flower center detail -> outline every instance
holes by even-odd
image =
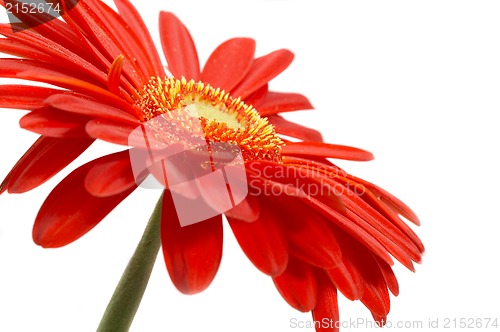
[[[266,118],[262,118],[252,106],[246,104],[239,98],[235,99],[223,90],[213,88],[208,84],[183,79],[153,77],[139,94],[136,104],[143,112],[144,121],[157,132],[155,136],[158,140],[168,144],[176,140],[183,142],[189,140],[186,136],[199,137],[208,142],[221,142],[237,145],[241,150],[245,160],[266,160],[281,161],[280,152],[283,142],[276,133],[273,127]],[[165,120],[169,123],[169,129],[165,130]],[[163,119],[161,126],[156,119]],[[171,135],[174,130],[176,135]]]

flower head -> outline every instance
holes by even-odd
[[[173,283],[183,293],[197,293],[209,286],[216,274],[222,255],[222,217],[224,213],[243,251],[258,269],[272,277],[278,291],[289,304],[300,311],[312,311],[315,319],[330,318],[338,321],[337,290],[351,300],[361,300],[379,322],[383,323],[389,311],[389,291],[398,295],[398,284],[391,268],[394,258],[413,271],[413,262],[419,262],[424,249],[420,240],[400,216],[418,224],[418,218],[404,203],[377,186],[346,173],[327,159],[371,160],[372,154],[355,148],[324,143],[318,131],[285,120],[279,113],[313,108],[301,94],[269,91],[268,83],[292,63],[293,53],[283,49],[255,58],[255,41],[247,38],[231,39],[216,47],[201,71],[193,40],[184,25],[171,13],[160,13],[160,34],[168,71],[164,66],[142,19],[128,0],[115,0],[118,13],[99,0],[82,0],[70,6],[62,1],[62,20],[48,20],[41,14],[17,13],[24,26],[0,25],[0,51],[16,57],[0,59],[0,77],[47,83],[53,86],[0,85],[0,107],[30,110],[20,121],[21,127],[42,135],[12,169],[0,186],[0,192],[22,193],[34,189],[62,170],[98,139],[131,147],[126,150],[98,158],[77,168],[56,186],[40,208],[33,229],[34,242],[44,247],[59,247],[71,243],[92,229],[115,207],[137,188],[144,178],[134,173],[129,151],[142,148],[132,137],[137,128],[151,131],[157,143],[171,147],[181,143],[183,150],[195,148],[190,138],[200,138],[209,143],[207,171],[217,170],[214,155],[228,146],[241,152],[247,194],[231,207],[201,222],[182,227],[171,181],[166,181],[162,217],[162,245],[166,266]],[[183,189],[183,195],[201,197],[212,206],[220,204],[210,186]],[[158,178],[158,168],[151,162],[144,168]],[[293,142],[283,137],[296,138]]]

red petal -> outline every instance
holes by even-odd
[[[46,103],[56,108],[69,112],[87,116],[127,123],[128,124],[139,124],[138,119],[123,110],[101,103],[75,96],[62,94],[58,94],[50,97],[46,100]]]
[[[128,60],[124,65],[124,71],[129,80],[137,89],[141,88],[147,82],[147,78],[141,74],[142,72],[134,59],[133,55],[126,53],[126,47],[120,43],[117,36],[117,32],[109,31],[109,29],[98,15],[91,7],[96,7],[96,2],[89,1],[87,2],[81,2],[68,11],[65,10],[65,18],[66,22],[83,33],[88,40],[102,53],[109,62],[111,62],[122,53]],[[66,8],[66,3],[62,2],[63,8]]]
[[[386,317],[390,310],[390,300],[388,292],[386,285],[379,282],[376,284],[368,283],[365,278],[365,286],[361,302],[370,310],[373,315],[380,317]]]
[[[392,265],[393,261],[381,243],[365,230],[337,211],[321,201],[311,197],[309,197],[308,203],[327,218],[335,225],[337,225],[353,237],[390,265]]]
[[[286,268],[288,261],[288,245],[286,235],[282,225],[280,212],[276,207],[271,204],[267,204],[263,201],[259,199],[260,207],[260,214],[256,220],[250,223],[243,221],[234,219],[227,217],[232,230],[240,246],[252,263],[260,270],[264,273],[273,276],[280,275]]]
[[[313,309],[316,305],[317,295],[316,278],[312,268],[306,264],[300,262],[296,260],[290,260],[286,270],[281,274],[273,278],[274,283],[281,295],[288,303],[292,307],[302,312],[307,312]]]
[[[11,26],[7,25],[0,25],[0,33],[12,40],[14,40],[27,45],[31,48],[34,48],[40,52],[44,53],[50,57],[50,64],[56,64],[67,69],[66,71],[68,74],[72,72],[77,72],[87,80],[103,84],[106,82],[106,78],[105,74],[91,63],[65,48],[58,43],[50,40],[31,30],[25,30],[13,32]]]
[[[162,245],[165,262],[171,279],[178,290],[185,294],[193,294],[201,292],[208,287],[214,278],[218,269],[222,255],[223,233],[221,215],[201,222],[184,227],[181,227],[176,213],[176,208],[169,192],[165,191],[163,200],[161,228]]]
[[[120,108],[131,114],[135,114],[136,110],[127,102],[108,91],[91,83],[69,76],[59,71],[48,65],[39,63],[35,61],[20,59],[12,59],[0,59],[0,77],[22,79],[47,83],[87,95],[93,97],[101,102]]]
[[[0,85],[0,108],[13,108],[27,110],[32,110],[46,105],[44,102],[46,98],[54,94],[68,93],[62,90],[40,87],[25,85]]]
[[[123,65],[125,58],[121,55],[116,58],[115,59],[111,65],[108,71],[107,79],[107,83],[109,91],[117,95],[121,94],[120,93],[120,89],[119,89],[121,82],[121,80]]]
[[[267,95],[269,90],[268,89],[268,84],[265,84],[260,88],[256,90],[256,91],[246,98],[244,100],[246,104],[251,105],[256,108],[256,109],[259,113],[259,105],[263,102]]]
[[[339,243],[341,243],[346,260],[350,260],[360,273],[363,281],[363,294],[361,300],[364,305],[370,310],[373,315],[380,317],[386,317],[390,309],[390,299],[385,279],[374,256],[370,250],[353,239],[351,236],[343,234],[338,234]]]
[[[89,136],[113,143],[127,146],[129,143],[129,137],[132,132],[138,126],[134,126],[125,124],[117,123],[113,121],[99,120],[92,120],[86,123],[85,129]]]
[[[99,1],[91,0],[86,2],[94,12],[102,21],[104,25],[109,31],[110,35],[113,37],[127,60],[139,69],[142,75],[142,79],[146,81],[152,76],[157,75],[151,64],[152,63],[135,33],[135,30],[130,27],[127,23],[123,21],[122,17],[107,5],[103,2]]]
[[[228,92],[240,82],[246,75],[253,64],[255,48],[255,41],[248,38],[234,38],[225,42],[216,48],[207,61],[201,75],[200,79],[204,82],[208,83],[214,87],[222,89]]]
[[[339,313],[337,295],[337,290],[323,272],[318,272],[317,275],[318,295],[317,304],[312,312],[314,322],[323,322],[320,324],[316,324],[316,332],[339,332]],[[322,323],[326,322],[326,324]]]
[[[283,112],[287,112],[299,110],[306,110],[313,109],[312,105],[306,97],[300,94],[294,93],[269,92],[266,97],[264,101],[259,105],[258,109],[260,114],[264,116],[275,114]]]
[[[399,207],[394,205],[385,198],[385,196],[390,194],[385,191],[366,181],[355,177],[346,173],[346,178],[349,183],[361,186],[362,190],[365,194],[359,195],[368,205],[389,220],[411,240],[421,253],[423,253],[425,249],[422,242],[415,233],[400,217],[398,213],[403,214],[401,208],[407,207],[400,201],[398,202],[404,206]],[[406,212],[414,213],[410,210]],[[394,195],[392,199],[396,199]],[[418,219],[416,219],[417,223]]]
[[[384,203],[388,205],[407,219],[413,223],[418,226],[420,225],[420,221],[416,214],[405,204],[400,200],[393,195],[382,189],[377,187],[378,191],[382,194],[380,198]],[[423,245],[422,248],[423,251]]]
[[[296,165],[279,164],[274,162],[264,161],[251,161],[246,163],[248,173],[251,178],[250,185],[252,185],[252,181],[259,179],[269,182],[272,186],[276,183],[280,183],[285,187],[285,191],[272,191],[272,187],[267,191],[264,190],[264,194],[277,196],[281,193],[285,197],[295,192],[297,197],[308,198],[314,196],[321,196],[329,207],[334,209],[339,212],[344,213],[346,210],[341,198],[335,191],[330,188],[325,186],[326,177],[321,175],[318,170],[312,170]]]
[[[365,180],[352,176],[349,177],[362,184],[371,191],[377,196],[377,202],[379,198],[383,203],[387,205],[392,209],[399,213],[412,222],[418,226],[420,225],[420,221],[416,215],[409,207],[396,197],[385,190]]]
[[[283,146],[281,152],[284,155],[312,156],[319,157],[332,158],[349,160],[360,161],[368,161],[373,159],[373,155],[366,151],[356,148],[347,146],[331,144],[319,142],[290,142]]]
[[[369,229],[374,236],[390,250],[391,254],[399,260],[408,260],[408,257],[416,262],[420,262],[421,258],[421,253],[409,237],[408,237],[389,220],[385,218],[374,210],[359,197],[346,188],[346,195],[344,195],[344,201],[349,210],[353,212],[352,219],[360,220],[359,224],[366,229]]]
[[[20,126],[23,128],[45,136],[55,137],[78,138],[88,137],[84,129],[85,124],[88,118],[77,115],[61,112],[50,107],[45,107],[31,112],[20,119]]]
[[[258,217],[260,214],[260,206],[256,198],[252,195],[247,195],[247,197],[237,205],[231,209],[225,212],[225,215],[230,218],[244,221],[248,222],[252,222],[258,219]]]
[[[380,240],[376,233],[372,234],[372,229],[367,227],[348,210],[343,211],[338,205],[338,199],[332,199],[333,195],[310,195],[302,189],[300,189],[301,183],[297,183],[298,187],[290,183],[283,184],[275,181],[279,178],[272,178],[272,180],[260,177],[263,173],[267,178],[273,175],[273,166],[278,167],[270,163],[266,163],[262,162],[250,163],[248,169],[250,176],[257,174],[257,178],[252,178],[250,182],[254,187],[257,183],[265,193],[277,195],[279,192],[283,196],[294,196],[299,198],[312,207],[318,212],[331,221],[330,227],[337,225],[362,243],[375,254],[392,266],[393,262],[384,245]],[[398,257],[407,267],[411,269],[411,260],[407,259],[400,255]],[[274,176],[280,175],[281,181],[288,180],[285,176],[287,175],[287,171],[283,171]],[[308,177],[296,176],[295,179],[309,179]],[[391,252],[397,252],[398,248],[391,247]],[[267,165],[264,169],[260,169],[263,165]],[[304,182],[305,186],[309,183]],[[278,191],[273,188],[277,187]]]
[[[23,193],[35,188],[48,180],[68,165],[89,147],[93,143],[94,139],[73,139],[57,138],[41,136],[14,166],[2,185],[3,189],[7,186],[10,193]]]
[[[40,62],[50,63],[51,57],[45,53],[38,50],[34,48],[15,40],[4,38],[0,38],[0,52],[7,54],[13,55],[18,57],[30,59],[35,59]],[[1,73],[2,77],[4,77],[4,73]]]
[[[51,248],[60,247],[68,244],[76,240],[88,232],[94,227],[123,200],[132,192],[134,188],[115,196],[103,198],[96,197],[88,193],[85,188],[84,183],[86,175],[95,162],[90,162],[78,168],[67,176],[64,180],[59,183],[49,195],[40,209],[35,221],[33,229],[33,238],[35,242],[42,247]]]
[[[274,126],[276,132],[279,134],[300,139],[304,141],[321,142],[323,141],[322,135],[319,131],[303,126],[287,120],[277,115],[270,115],[268,118],[269,122]]]
[[[240,84],[233,90],[231,94],[236,97],[240,97],[241,99],[245,99],[258,89],[267,83],[286,69],[293,60],[294,56],[290,51],[283,49],[272,52],[265,56],[255,59],[254,63],[249,72]]]
[[[87,173],[84,184],[87,191],[94,196],[101,197],[107,197],[119,194],[137,186],[131,167],[129,150],[124,151],[108,155],[95,160],[94,159],[92,167]]]
[[[326,269],[333,268],[341,263],[341,249],[329,228],[318,215],[301,202],[297,202],[295,198],[286,198],[288,208],[285,213],[288,218],[286,225],[287,235],[289,240],[291,253],[300,259],[312,265]]]
[[[332,269],[327,270],[326,272],[331,281],[342,293],[347,298],[353,301],[361,298],[363,294],[363,281],[357,269],[353,265],[349,259],[343,258],[343,264],[339,264],[339,265]]]
[[[376,322],[379,328],[380,327],[384,327],[386,325],[387,321],[387,315],[383,316],[379,316],[375,314],[372,313],[372,316]]]
[[[169,66],[169,69],[173,76],[179,78],[182,76],[189,80],[194,79],[192,80],[198,81],[200,76],[200,72],[198,56],[195,45],[189,32],[179,19],[174,14],[167,12],[160,12],[160,33],[163,50]]]
[[[15,12],[15,16],[28,25],[32,30],[36,31],[47,38],[58,43],[65,48],[72,51],[74,53],[84,55],[91,63],[94,55],[86,49],[84,41],[69,27],[67,23],[61,20],[54,20],[50,14],[40,12],[35,15],[28,13],[23,13],[22,10]],[[11,0],[10,2],[14,5],[17,3],[23,3],[20,1]]]
[[[392,269],[389,265],[375,256],[374,258],[378,265],[383,276],[387,286],[391,292],[394,296],[398,296],[399,294],[399,284],[393,270]]]
[[[153,41],[143,20],[134,6],[127,0],[113,0],[116,6],[124,20],[134,31],[140,41],[140,43],[146,55],[150,56],[150,62],[154,69],[156,76],[165,77],[165,72],[156,48]]]

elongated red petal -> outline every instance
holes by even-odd
[[[283,135],[300,139],[304,141],[321,142],[323,141],[322,135],[319,131],[309,128],[287,120],[277,115],[270,115],[268,118],[269,122],[273,125],[277,133]]]
[[[232,95],[242,97],[240,98],[245,99],[258,89],[267,83],[286,69],[293,60],[294,56],[292,52],[282,49],[273,52],[265,56],[260,57],[255,60],[249,72],[240,84],[232,90]]]
[[[30,46],[24,44],[16,40],[9,39],[5,38],[0,38],[0,52],[11,55],[23,58],[30,59],[35,59],[40,62],[44,62],[49,63],[51,59],[49,55],[34,48]],[[3,73],[0,73],[3,77],[9,77],[3,75]]]
[[[373,315],[380,317],[386,317],[390,310],[390,299],[388,291],[384,281],[378,277],[377,277],[376,281],[367,281],[365,277],[365,284],[363,295],[360,301],[370,310]]]
[[[2,185],[3,189],[8,188],[9,193],[23,193],[35,188],[48,180],[69,164],[88,148],[93,143],[94,139],[75,139],[57,138],[41,136],[14,166]]]
[[[266,96],[265,100],[258,106],[259,113],[264,116],[286,112],[294,111],[299,110],[306,110],[313,109],[313,107],[309,100],[304,96],[300,94],[295,93],[291,93],[273,92],[270,91]]]
[[[127,191],[132,188],[137,186],[132,170],[131,165],[129,151],[125,150],[117,153],[111,154],[101,158],[94,160],[92,166],[86,175],[84,184],[87,191],[94,196],[99,197],[107,197],[114,196]]]
[[[211,85],[216,88],[220,88],[228,92],[242,80],[248,72],[252,65],[254,60],[255,42],[253,39],[245,38],[235,38],[229,40],[218,46],[210,56],[201,74],[202,81]]]
[[[114,122],[115,121],[99,120],[95,119],[90,121],[86,123],[85,129],[88,135],[92,137],[97,139],[101,139],[108,142],[123,145],[129,145],[129,137],[132,132],[137,126]]]
[[[283,298],[294,308],[302,312],[307,312],[311,310],[316,306],[317,296],[317,292],[316,279],[314,271],[311,267],[294,259],[291,259],[288,264],[287,269],[281,274],[273,278],[274,283]]]
[[[124,57],[120,54],[113,62],[110,67],[108,71],[107,79],[107,83],[109,91],[117,95],[121,94],[120,93],[120,89],[119,89],[121,82],[122,71],[123,67]]]
[[[398,213],[400,213],[406,218],[418,226],[420,225],[419,219],[413,211],[409,207],[396,197],[385,190],[365,180],[358,178],[354,176],[349,177],[362,184],[372,192],[376,195],[377,200],[372,203],[378,203],[382,202]]]
[[[96,13],[103,22],[104,26],[109,30],[111,36],[115,39],[118,46],[119,46],[127,60],[135,65],[141,72],[143,80],[147,81],[152,76],[156,75],[148,55],[144,51],[143,46],[140,42],[133,29],[125,22],[123,20],[118,13],[117,13],[102,1],[88,0],[87,3],[92,10]]]
[[[68,93],[66,91],[48,88],[25,85],[0,85],[0,108],[13,108],[27,110],[32,110],[46,105],[44,101],[50,96],[54,94]]]
[[[45,136],[55,137],[78,138],[84,138],[88,137],[84,129],[86,122],[88,118],[78,115],[61,112],[60,111],[50,107],[45,107],[40,109],[32,111],[20,119],[20,126],[23,128]]]
[[[40,209],[35,221],[33,229],[33,236],[34,242],[43,247],[48,248],[54,248],[66,245],[76,240],[85,234],[93,228],[110,212],[136,188],[130,189],[117,195],[104,198],[93,196],[86,191],[84,183],[86,175],[93,165],[93,161],[78,168],[57,185],[47,198]]]
[[[351,236],[344,233],[338,233],[338,239],[344,249],[345,259],[349,259],[358,270],[363,281],[363,294],[360,301],[369,309],[374,316],[381,317],[386,317],[390,309],[390,298],[386,282],[374,255],[370,250],[353,239]]]
[[[349,258],[343,257],[343,263],[333,268],[326,271],[328,276],[337,289],[339,289],[345,297],[353,301],[361,298],[363,294],[363,281],[357,269],[353,265]]]
[[[355,238],[362,243],[374,253],[390,265],[393,265],[393,261],[387,252],[387,251],[378,240],[354,223],[351,220],[322,202],[314,198],[310,197],[306,202],[316,209],[317,211],[321,213],[334,224],[340,227]]]
[[[50,57],[50,63],[52,64],[56,63],[65,68],[70,72],[77,72],[89,81],[105,84],[106,78],[105,74],[91,63],[63,47],[58,43],[44,37],[37,33],[30,30],[25,30],[14,32],[11,30],[11,26],[3,24],[4,25],[0,25],[0,34],[36,49],[40,52],[45,53]]]
[[[392,269],[389,265],[378,258],[378,257],[374,256],[374,258],[378,265],[388,288],[394,296],[398,296],[399,294],[399,284],[393,270]]]
[[[260,212],[260,206],[257,199],[252,195],[247,195],[244,200],[243,200],[237,205],[231,209],[225,212],[226,216],[231,218],[248,222],[252,222],[258,219]]]
[[[89,82],[67,75],[49,65],[30,60],[18,59],[0,59],[0,77],[23,79],[27,80],[47,83],[87,95],[93,97],[101,102],[109,104],[122,109],[131,114],[135,114],[136,110],[129,103],[106,90]]]
[[[411,239],[392,223],[374,210],[369,207],[362,199],[352,193],[347,188],[344,201],[349,210],[354,213],[353,218],[361,220],[379,233],[378,238],[385,238],[380,242],[388,243],[387,247],[393,247],[398,248],[397,252],[404,256],[409,256],[414,262],[421,262],[421,253],[417,246],[413,243]],[[393,253],[395,257],[400,255]]]
[[[252,263],[260,270],[264,273],[273,276],[280,275],[286,268],[288,261],[288,245],[285,231],[284,231],[279,211],[271,205],[267,204],[262,200],[259,200],[260,206],[260,213],[257,219],[251,223],[227,217],[232,230],[240,246]]]
[[[168,63],[169,69],[173,76],[178,77],[184,76],[187,80],[192,79],[198,82],[200,75],[200,70],[198,56],[195,45],[189,32],[179,19],[173,14],[169,12],[160,12],[160,33],[163,50]]]
[[[181,226],[177,217],[176,208],[169,192],[165,190],[163,201],[161,225],[161,233],[163,254],[168,272],[174,284],[179,291],[185,294],[193,294],[201,292],[208,287],[214,278],[218,269],[222,255],[223,233],[221,215],[212,218],[201,222],[184,227]]]
[[[135,32],[140,41],[140,43],[146,54],[149,55],[151,64],[157,76],[163,77],[165,73],[158,52],[143,20],[134,6],[127,0],[113,0],[124,20]]]
[[[23,10],[16,11],[12,11],[13,14],[33,30],[34,30],[53,41],[57,41],[57,43],[76,54],[80,54],[85,56],[90,63],[93,58],[93,54],[86,49],[84,41],[79,35],[74,32],[67,23],[61,20],[54,19],[50,14],[43,12],[38,12],[34,14],[29,12],[23,12]],[[21,1],[9,0],[13,5],[21,3]]]
[[[290,245],[290,250],[293,255],[310,264],[325,269],[333,268],[341,263],[341,250],[333,234],[320,216],[306,208],[302,202],[296,202],[291,198],[287,198],[289,206],[287,211],[288,219],[286,225],[287,235]]]
[[[347,186],[355,186],[360,193],[363,193],[358,196],[368,205],[375,210],[372,213],[380,214],[398,228],[407,238],[411,240],[418,250],[419,252],[418,257],[423,253],[425,249],[422,242],[415,233],[400,217],[398,213],[401,211],[399,207],[393,205],[382,197],[388,193],[381,190],[381,189],[366,181],[345,173],[344,179],[341,181],[345,181]],[[414,260],[418,262],[419,258]],[[365,203],[359,203],[363,205]],[[399,203],[404,205],[402,202]]]
[[[84,33],[85,37],[102,53],[110,63],[117,57],[122,54],[129,60],[124,63],[124,73],[136,89],[140,88],[147,82],[147,78],[143,74],[140,67],[133,59],[134,57],[126,51],[126,47],[122,45],[115,35],[109,31],[109,30],[95,11],[96,3],[94,0],[80,2],[70,10],[65,12],[65,20],[76,29]],[[63,8],[67,5],[63,2]]]
[[[339,332],[339,312],[337,296],[337,290],[327,277],[323,272],[316,273],[318,293],[317,304],[312,313],[314,321],[322,323],[323,324],[316,324],[316,332]]]
[[[376,186],[377,190],[377,191],[381,193],[380,199],[386,204],[392,207],[396,211],[413,223],[418,226],[420,225],[420,221],[416,214],[409,207],[396,197],[388,192]]]
[[[260,88],[243,100],[244,100],[246,104],[254,106],[259,113],[259,106],[264,100],[269,91],[267,83]]]
[[[120,109],[105,104],[75,96],[62,94],[58,94],[47,98],[46,103],[55,108],[69,112],[97,118],[106,119],[129,124],[139,124],[139,120],[130,114]]]
[[[265,195],[272,195],[277,196],[278,193],[284,194],[284,198],[289,192],[297,191],[300,197],[305,197],[320,196],[324,198],[326,204],[337,211],[343,213],[345,212],[345,207],[341,198],[335,191],[325,186],[324,178],[320,177],[318,173],[312,172],[306,168],[298,167],[294,165],[280,164],[263,160],[259,161],[250,161],[246,163],[247,171],[252,179],[259,178],[280,183],[290,189],[283,192],[263,191]]]
[[[272,169],[280,166],[260,161],[255,163],[250,163],[248,169],[250,177],[256,177],[251,179],[250,183],[255,186],[257,184],[263,188],[264,193],[275,195],[279,193],[284,196],[297,197],[323,215],[327,220],[331,221],[330,227],[338,226],[350,234],[368,248],[375,254],[392,266],[393,262],[388,252],[395,255],[401,262],[411,270],[413,270],[413,266],[411,260],[403,251],[378,233],[373,228],[366,225],[366,221],[361,220],[349,210],[343,210],[338,205],[334,195],[311,195],[302,189],[300,182],[296,184],[288,183],[280,183],[283,179],[287,181],[287,171],[280,172],[280,178],[275,177],[270,179]],[[302,179],[302,176],[295,176],[295,179]],[[266,165],[265,169],[259,169],[264,166]],[[309,179],[306,175],[305,179]]]
[[[366,151],[356,148],[342,145],[338,145],[319,142],[288,142],[282,149],[281,153],[284,155],[313,156],[320,157],[341,159],[359,161],[368,161],[373,159],[373,155]]]

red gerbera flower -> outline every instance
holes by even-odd
[[[268,82],[286,69],[294,57],[289,50],[280,50],[255,58],[255,41],[247,38],[230,39],[217,47],[201,71],[195,46],[187,29],[171,12],[160,14],[160,33],[168,70],[167,74],[144,23],[135,8],[126,0],[115,0],[118,13],[99,0],[82,0],[68,7],[66,2],[60,2],[63,20],[50,20],[43,14],[16,14],[25,26],[0,25],[0,51],[17,57],[0,59],[0,77],[28,80],[51,84],[52,88],[21,85],[0,85],[0,107],[30,110],[20,121],[21,127],[39,133],[40,137],[16,164],[0,186],[0,192],[22,193],[37,187],[66,167],[97,139],[130,146],[133,131],[158,117],[190,132],[192,117],[200,121],[202,138],[212,143],[228,143],[242,151],[249,193],[242,202],[225,213],[230,226],[244,252],[257,268],[272,277],[279,292],[290,305],[301,311],[312,311],[314,319],[328,318],[338,321],[337,290],[351,300],[361,300],[379,322],[383,323],[389,311],[389,291],[398,295],[398,284],[391,268],[392,256],[412,271],[414,262],[420,261],[424,248],[420,240],[400,216],[418,224],[418,218],[408,207],[392,195],[375,185],[344,172],[327,159],[371,160],[372,154],[355,148],[323,143],[319,132],[285,120],[279,113],[313,108],[308,100],[300,94],[268,91]],[[59,247],[71,243],[89,231],[136,188],[138,181],[127,149],[94,160],[76,169],[57,185],[44,202],[36,218],[33,230],[34,241],[44,247]],[[174,284],[183,293],[197,293],[208,287],[217,272],[222,255],[222,213],[200,223],[182,227],[170,188],[167,184],[163,200],[161,240],[166,266]],[[175,110],[198,106],[197,116],[177,116]],[[161,142],[170,140],[162,129],[155,128]],[[200,195],[211,196],[205,188],[198,188]],[[297,142],[286,140],[283,136],[295,138]],[[333,326],[317,330],[336,330]],[[155,173],[153,164],[148,171]]]

